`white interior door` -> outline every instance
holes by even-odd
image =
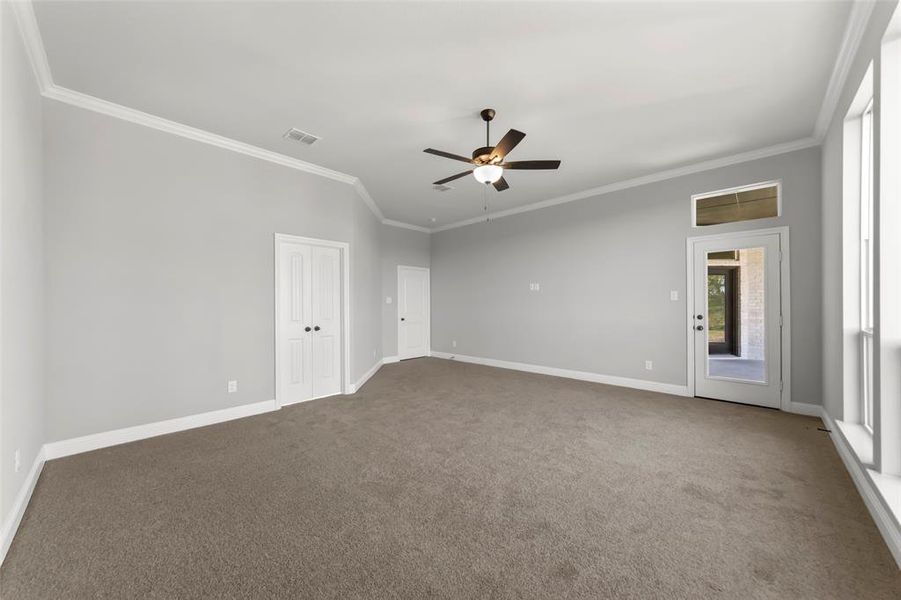
[[[693,245],[692,271],[694,308],[691,325],[694,342],[694,379],[696,396],[777,408],[781,406],[782,388],[782,314],[780,234],[775,233],[694,240]]]
[[[281,405],[285,405],[340,393],[342,369],[341,258],[339,248],[279,240],[277,248],[278,263],[277,286],[277,372],[278,400]]]
[[[278,279],[278,311],[277,318],[279,399],[283,405],[310,399],[313,394],[312,359],[312,329],[311,284],[312,254],[310,245],[281,242],[278,247],[279,268]]]
[[[407,359],[429,355],[430,343],[430,321],[429,270],[425,268],[398,266],[398,353],[399,359]]]
[[[313,325],[312,340],[312,397],[321,397],[341,393],[341,325],[340,302],[340,252],[337,248],[312,246],[313,283],[311,287],[312,297],[312,321]]]

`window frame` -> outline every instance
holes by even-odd
[[[859,407],[860,423],[871,435],[874,430],[874,398],[875,372],[873,366],[875,348],[874,343],[875,311],[875,254],[877,250],[874,246],[875,228],[874,214],[875,210],[875,196],[874,192],[875,178],[875,135],[873,112],[874,98],[870,97],[858,118],[860,122],[860,156],[859,167],[860,189],[858,198],[860,219],[859,238],[859,270],[858,283],[860,315],[859,319],[860,351],[859,359],[860,371]]]
[[[768,218],[780,218],[783,214],[783,204],[782,183],[781,179],[760,182],[695,194],[691,195],[690,213],[691,225],[692,229],[699,229],[703,230],[713,227],[758,221]],[[708,198],[733,193],[737,193],[756,190],[770,187],[776,187],[777,201],[777,214],[773,217],[768,217],[708,225],[697,225],[697,205],[698,201]]]

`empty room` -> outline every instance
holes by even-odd
[[[0,596],[1,600],[142,599],[901,599],[901,10],[897,0],[509,1],[0,0]]]

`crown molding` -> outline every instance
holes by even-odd
[[[356,177],[278,153],[147,113],[53,84],[43,93],[45,97],[85,109],[196,141],[268,161],[277,164],[355,186],[358,181]]]
[[[352,186],[358,196],[380,222],[386,225],[428,232],[426,228],[386,218],[359,178],[354,176],[275,152],[160,117],[53,84],[41,94],[45,97],[85,109],[161,131],[256,158],[297,170],[334,180]]]
[[[701,162],[597,187],[570,194],[456,222],[431,229],[430,233],[434,233],[482,222],[487,219],[495,219],[558,205],[679,177],[700,172],[791,152],[820,145],[820,140],[809,137],[742,153]]]
[[[43,96],[110,116],[312,174],[332,179],[352,186],[357,194],[382,224],[428,233],[434,233],[485,221],[485,215],[452,223],[431,229],[386,218],[359,178],[298,159],[166,119],[59,86],[54,83],[31,0],[10,1],[34,71]],[[772,156],[819,145],[830,122],[875,3],[870,0],[855,0],[850,13],[838,56],[815,127],[814,136],[757,150],[711,160],[588,189],[575,193],[489,214],[488,218],[494,219],[548,207],[751,160]]]
[[[380,221],[384,222],[385,218],[383,214],[359,178],[354,177],[354,181],[352,184],[355,190],[358,195]]]
[[[58,101],[147,127],[263,160],[276,164],[351,185],[356,193],[382,224],[423,231],[429,231],[416,225],[385,219],[384,215],[359,178],[305,161],[147,113],[66,88],[55,84],[31,0],[15,0],[10,2],[33,70],[42,96]]]
[[[855,0],[851,9],[838,53],[815,125],[814,137],[820,141],[824,138],[831,123],[852,65],[876,3],[871,0]]]
[[[383,219],[382,222],[383,224],[396,227],[403,228],[426,233],[432,233],[433,230],[425,227],[420,226],[397,221],[389,219]]]
[[[13,11],[30,61],[37,80],[38,86],[42,94],[53,85],[52,77],[48,60],[34,12],[31,0],[14,0],[9,3]]]

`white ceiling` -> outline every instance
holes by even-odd
[[[509,159],[562,159],[558,172],[508,172],[509,191],[489,193],[491,211],[502,210],[684,165],[811,136],[850,10],[850,2],[631,2],[627,3],[501,2],[350,3],[228,2],[37,2],[35,9],[55,84],[359,177],[387,217],[432,228],[481,214],[485,189],[469,177],[454,182],[452,192],[433,192],[430,182],[466,169],[465,164],[421,153],[426,146],[466,155],[485,142],[478,110],[490,106],[499,112],[491,130],[493,143],[511,126],[528,134]],[[298,145],[280,137],[291,126],[323,137],[314,147]]]

